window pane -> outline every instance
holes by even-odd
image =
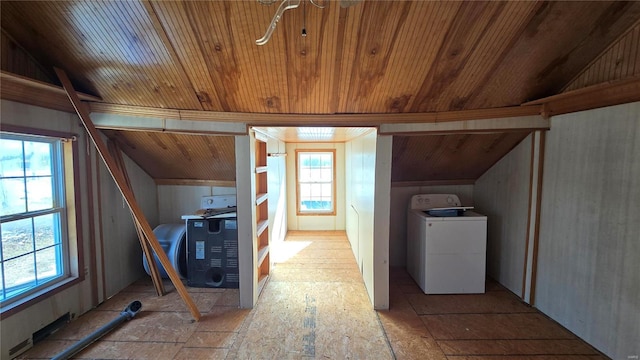
[[[322,195],[330,198],[332,194],[332,184],[321,184],[322,190]]]
[[[23,178],[13,179],[8,179],[0,179],[0,199],[1,205],[0,216],[22,213],[26,211],[25,183]]]
[[[49,280],[51,278],[62,274],[61,247],[60,245],[37,251],[36,256],[37,277],[39,283]]]
[[[36,250],[53,245],[60,242],[61,237],[58,232],[58,228],[59,214],[49,214],[34,218],[34,224],[35,238]]]
[[[0,176],[5,177],[24,176],[23,162],[22,141],[16,140],[0,139]]]
[[[325,182],[332,182],[332,169],[330,168],[322,168],[320,172],[320,181]]]
[[[309,166],[309,155],[307,154],[299,154],[299,158],[300,164],[298,164],[302,167],[306,167]]]
[[[327,167],[332,167],[332,161],[333,159],[332,154],[323,154],[322,157],[322,161],[321,159],[322,166]]]
[[[316,197],[320,196],[320,187],[317,185],[319,184],[311,184],[309,185],[310,189],[310,198],[313,199],[318,198]]]
[[[311,173],[309,168],[304,168],[299,170],[299,179],[297,179],[301,182],[310,182],[311,180]]]
[[[4,223],[3,222],[1,227],[2,245],[2,259],[8,259],[28,253],[33,252],[33,244],[32,223],[32,219],[23,219]]]
[[[65,275],[64,264],[68,263],[63,234],[64,209],[56,209],[65,205],[57,200],[64,199],[63,188],[57,185],[64,185],[64,174],[57,171],[63,165],[61,155],[67,148],[62,149],[60,139],[14,134],[3,134],[0,140],[0,212],[4,221],[0,226],[1,253],[0,258],[2,266],[0,276],[4,285],[0,289],[0,297],[4,301],[10,301],[28,295],[30,291],[42,284]],[[50,209],[58,211],[45,215],[35,216],[31,212]],[[23,219],[11,221],[5,215],[12,215]]]
[[[51,176],[44,176],[46,177],[27,178],[27,205],[28,211],[33,211],[53,208],[53,180]]]
[[[52,145],[48,143],[28,141],[24,141],[25,165],[25,173],[27,176],[48,175],[52,175]]]
[[[312,167],[318,167],[320,163],[319,158],[320,157],[316,154],[311,154],[309,155],[310,161],[309,166]]]
[[[331,210],[332,208],[331,199],[329,198],[324,198],[321,202],[322,206],[321,209],[324,210]]]
[[[8,295],[13,295],[12,292],[21,292],[28,289],[22,287],[34,285],[35,281],[35,276],[34,257],[32,253],[10,260],[6,261],[2,264],[4,265],[5,285]]]
[[[313,213],[314,212],[333,211],[333,185],[334,163],[333,152],[311,152],[305,153],[299,152],[298,155],[299,166],[298,171],[299,207],[300,211]]]
[[[311,184],[300,184],[300,197],[301,201],[309,200],[311,196]]]
[[[320,168],[312,168],[311,173],[311,180],[314,181],[320,181],[321,177],[321,173]]]

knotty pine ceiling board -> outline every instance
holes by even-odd
[[[628,31],[622,36],[568,84],[563,92],[569,91],[609,81],[620,80],[629,77],[636,76],[640,76],[640,21],[635,26]]]
[[[424,81],[424,75],[436,66],[434,62],[439,48],[441,47],[449,28],[461,6],[461,2],[411,2],[409,7],[403,7],[402,12],[396,11],[396,17],[405,19],[397,30],[397,35],[393,34],[394,29],[382,30],[370,24],[372,30],[370,47],[361,50],[365,58],[377,59],[381,62],[372,69],[364,69],[359,73],[353,73],[348,81],[354,84],[360,83],[371,88],[352,86],[356,91],[356,96],[362,95],[358,99],[362,105],[360,108],[345,108],[346,112],[354,112],[397,113],[410,111],[411,104],[415,101],[415,97]],[[396,39],[391,39],[393,48],[386,62],[377,45],[376,35],[383,37],[386,32],[386,37],[394,35]],[[372,23],[374,19],[365,19],[363,23]],[[354,67],[360,63],[356,58]],[[398,6],[389,2],[387,6]],[[350,100],[345,102],[345,106],[349,106]],[[359,74],[363,79],[354,78]]]
[[[474,2],[472,6],[464,7],[456,16],[455,23],[450,27],[443,45],[440,49],[435,63],[413,104],[412,110],[418,112],[424,109],[442,111],[467,109],[467,102],[478,88],[487,82],[504,55],[511,47],[540,4],[535,2],[494,2],[488,3]]]
[[[498,106],[518,105],[529,100],[541,98],[555,94],[595,58],[640,18],[640,2],[552,2],[544,3],[527,25],[519,38],[485,84],[481,85],[477,95],[469,99],[468,108],[488,108]]]
[[[221,111],[230,111],[241,108],[236,100],[239,86],[237,82],[239,71],[232,33],[232,25],[234,18],[230,12],[231,3],[215,1],[195,1],[191,2],[154,2],[152,6],[158,15],[169,38],[173,47],[177,49],[180,62],[184,68],[204,108],[208,110]]]
[[[276,35],[283,38],[286,51],[284,53],[284,61],[286,72],[288,97],[282,100],[288,102],[289,112],[312,114],[337,112],[337,109],[331,109],[331,93],[334,70],[336,66],[335,56],[335,48],[340,8],[337,3],[329,3],[325,9],[320,9],[308,3],[292,14],[283,25],[282,32]],[[307,36],[301,36],[302,28],[306,28]]]
[[[216,180],[223,181],[235,181],[235,140],[233,136],[194,135],[171,133],[136,131],[102,130],[110,139],[118,142],[125,153],[154,179]]]
[[[640,20],[640,2],[538,2],[364,1],[345,9],[336,1],[327,1],[323,11],[306,2],[296,9],[285,11],[270,40],[264,47],[254,43],[267,29],[278,5],[265,6],[255,1],[75,1],[1,1],[2,28],[46,68],[61,67],[69,74],[77,90],[99,96],[107,103],[160,108],[260,113],[296,113],[307,114],[428,112],[510,106],[555,93],[562,89],[623,33]],[[606,76],[623,76],[619,66]],[[603,62],[612,62],[616,56],[612,53],[603,57]],[[304,22],[308,33],[306,37],[299,35]]]
[[[157,35],[144,6],[138,1],[76,2],[59,1],[49,2],[21,2],[2,3],[2,25],[23,44],[28,42],[30,52],[43,48],[41,55],[50,65],[62,67],[70,74],[78,89],[99,94],[110,103],[167,108],[202,109],[187,80],[169,55],[162,41]],[[36,33],[35,41],[29,41]]]
[[[530,132],[504,132],[502,133],[463,134],[407,136],[394,136],[392,150],[392,173],[391,178],[393,182],[417,181],[476,180],[485,172],[526,137]]]
[[[375,99],[377,90],[380,82],[391,69],[388,65],[397,39],[409,14],[411,4],[407,2],[393,2],[370,2],[363,7],[362,17],[358,31],[360,37],[356,47],[353,59],[347,60],[354,62],[353,70],[348,74],[342,74],[348,78],[349,89],[346,94],[345,113],[351,113],[378,112],[378,111],[366,111],[372,107],[368,105],[370,99]],[[409,58],[412,54],[404,54]]]

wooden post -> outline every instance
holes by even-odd
[[[149,244],[154,251],[163,266],[176,289],[189,309],[195,320],[198,321],[201,316],[195,304],[188,293],[178,274],[177,274],[160,244],[157,239],[136,200],[131,189],[127,185],[123,175],[118,169],[114,160],[110,155],[106,146],[90,118],[89,113],[85,106],[80,100],[64,70],[55,67],[54,69],[81,121],[87,132],[97,149],[107,168],[129,207],[137,223],[140,227],[146,238]]]

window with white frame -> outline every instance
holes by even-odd
[[[62,138],[2,132],[0,138],[0,234],[1,238],[0,257],[0,303],[4,306],[33,295],[39,291],[65,279],[70,276],[69,246],[67,232],[67,208],[65,192],[65,169],[64,152],[69,151],[70,147],[65,147]]]
[[[296,150],[296,159],[297,211],[299,215],[335,215],[335,150],[305,150]]]

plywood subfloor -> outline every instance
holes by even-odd
[[[194,322],[189,312],[170,283],[165,284],[170,294],[157,298],[149,278],[141,279],[95,309],[73,321],[20,357],[26,359],[48,359],[114,318],[132,300],[141,300],[143,309],[136,318],[115,330],[77,355],[80,359],[308,359],[366,359],[545,360],[593,360],[606,358],[562,327],[534,309],[524,304],[514,295],[495,282],[487,282],[487,294],[471,295],[424,295],[403,268],[390,270],[390,310],[377,312],[373,310],[344,232],[289,232],[287,239],[273,254],[277,263],[256,307],[252,310],[239,309],[238,290],[187,288],[203,316],[200,322]]]
[[[368,296],[344,232],[303,233],[291,231],[281,247],[276,249],[278,263],[271,274],[271,278],[250,318],[241,332],[242,339],[232,351],[231,358],[250,359],[254,358],[287,359],[314,358],[323,359],[370,359],[374,353],[376,359],[392,359],[393,355]]]
[[[403,268],[391,268],[390,273],[390,311],[379,311],[379,317],[391,344],[396,359],[499,360],[598,360],[607,358],[570,332],[535,309],[521,302],[519,298],[494,281],[487,281],[485,294],[444,295],[425,295],[409,275]]]

